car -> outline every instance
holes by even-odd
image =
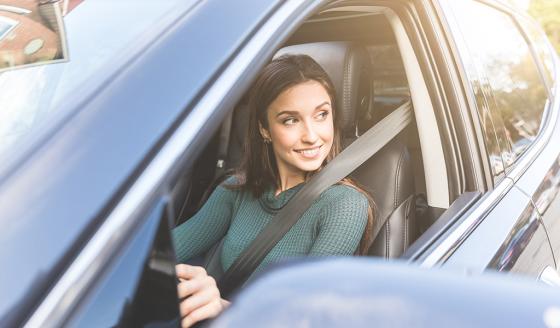
[[[421,1],[350,0],[330,1],[269,0],[251,1],[118,1],[92,0],[53,3],[62,23],[57,30],[65,40],[62,59],[21,67],[14,65],[0,73],[0,214],[1,226],[0,327],[82,326],[176,326],[179,320],[175,272],[175,250],[169,230],[194,215],[216,182],[239,164],[246,125],[246,96],[261,68],[275,56],[288,52],[309,54],[323,66],[335,84],[344,121],[345,143],[358,140],[372,129],[387,127],[387,119],[406,107],[412,109],[413,120],[353,172],[346,172],[374,196],[378,233],[369,251],[371,257],[405,261],[410,265],[478,274],[488,271],[507,272],[552,285],[559,285],[560,224],[558,220],[560,176],[559,86],[557,81],[560,61],[540,27],[526,14],[502,1],[487,0]],[[7,41],[12,33],[21,33],[16,25],[4,37]]]
[[[210,323],[208,327],[266,327],[270,326],[287,327],[369,327],[373,324],[382,327],[503,327],[557,327],[560,319],[560,295],[557,288],[551,288],[525,276],[513,275],[506,277],[496,271],[478,275],[462,274],[442,268],[420,268],[399,260],[389,262],[382,259],[356,258],[323,259],[286,264],[274,268],[261,276],[235,299],[235,303],[216,320]]]

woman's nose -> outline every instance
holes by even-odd
[[[317,140],[318,139],[318,135],[313,124],[308,123],[304,125],[304,130],[302,134],[302,141],[306,143],[314,144]]]

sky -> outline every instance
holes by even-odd
[[[510,0],[511,2],[515,4],[519,7],[523,9],[527,10],[529,6],[530,0]]]

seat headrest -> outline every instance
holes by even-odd
[[[371,107],[373,103],[373,86],[371,76],[371,64],[369,55],[366,49],[362,46],[349,42],[318,42],[290,46],[282,48],[274,55],[274,59],[285,54],[304,54],[309,56],[315,60],[326,72],[334,85],[336,94],[336,108],[343,136],[349,136],[355,134],[356,128],[357,112],[371,112]]]

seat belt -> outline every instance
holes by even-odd
[[[237,258],[219,280],[218,285],[223,298],[228,298],[239,287],[243,285],[269,252],[299,219],[311,205],[314,200],[320,196],[322,192],[351,173],[388,143],[403,130],[413,119],[411,102],[408,101],[395,110],[389,115],[383,119],[358,138],[309,180],[278,213],[274,216],[253,241]],[[383,225],[377,221],[373,231],[373,237],[377,234]]]

